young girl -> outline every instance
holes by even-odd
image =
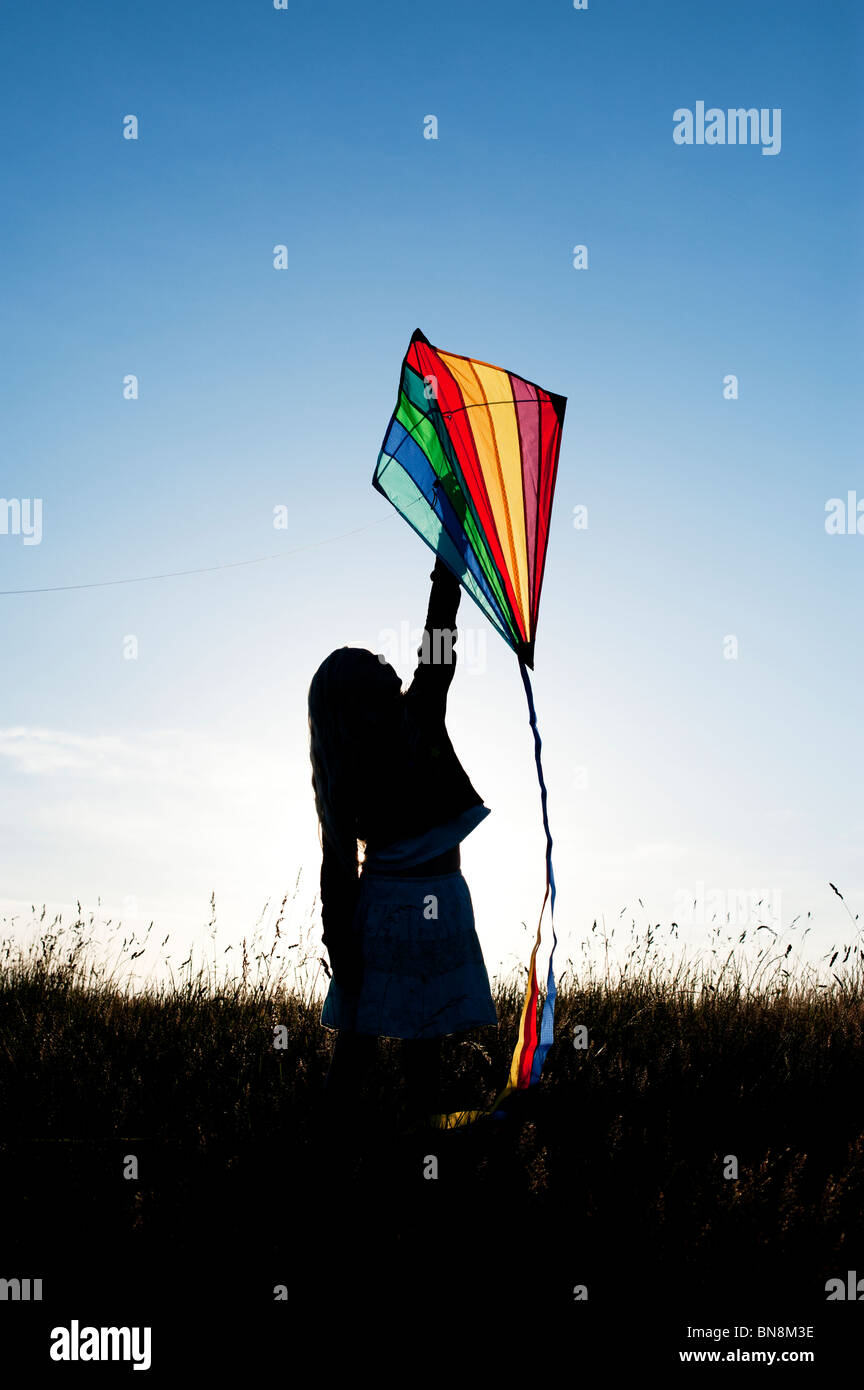
[[[410,1113],[416,1117],[438,1105],[442,1036],[498,1022],[475,925],[470,894],[460,868],[460,842],[489,814],[456,757],[445,728],[447,693],[454,674],[455,619],[462,591],[449,570],[437,558],[418,665],[406,692],[393,668],[367,650],[342,647],[325,659],[309,686],[310,747],[314,790],[322,841],[321,891],[323,934],[333,973],[320,1021],[338,1032],[326,1083],[326,1096],[349,1115],[374,1057],[379,1036],[401,1039]],[[365,847],[362,868],[358,875],[358,840]]]

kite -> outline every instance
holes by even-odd
[[[555,884],[540,739],[528,669],[534,667],[534,648],[566,399],[495,365],[436,349],[419,329],[414,332],[403,362],[398,397],[374,471],[373,483],[462,583],[463,587],[517,656],[528,703],[546,839],[546,887],[509,1078],[490,1111],[464,1111],[434,1118],[437,1127],[452,1128],[472,1122],[484,1114],[506,1114],[499,1107],[513,1093],[538,1082],[553,1037],[556,990],[553,963],[557,939],[554,928]],[[548,899],[553,938],[542,1014],[538,1035],[536,958]]]

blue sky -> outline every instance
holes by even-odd
[[[7,8],[3,25],[3,497],[43,499],[42,542],[0,534],[0,590],[72,585],[281,556],[259,564],[149,583],[0,597],[5,677],[0,714],[0,910],[15,915],[32,903],[95,904],[198,940],[214,889],[226,940],[234,939],[302,873],[311,900],[319,867],[307,754],[305,690],[320,659],[346,641],[380,650],[388,632],[423,622],[431,555],[370,487],[404,352],[415,326],[442,348],[496,362],[569,397],[538,636],[535,683],[556,848],[560,935],[576,944],[601,913],[611,925],[625,905],[666,923],[693,893],[780,892],[784,922],[812,910],[816,947],[826,950],[849,922],[827,882],[833,880],[856,911],[864,899],[860,728],[862,535],[827,535],[825,502],[864,489],[861,461],[861,17],[852,3],[609,4],[345,5],[276,9],[260,3]],[[451,694],[450,734],[491,815],[463,850],[489,971],[524,957],[543,892],[543,850],[530,733],[515,659],[463,596],[463,665]],[[697,105],[782,110],[782,147],[675,145],[672,112]],[[126,374],[139,377],[139,399],[122,398]],[[572,268],[574,245],[588,246],[588,269]],[[410,639],[396,665],[407,680],[413,663]],[[126,115],[138,116],[138,140],[122,139]],[[739,399],[723,399],[726,375],[738,376]],[[588,529],[573,528],[574,506],[588,506]],[[274,270],[273,247],[285,244],[288,268]],[[427,115],[438,117],[438,139],[422,137]]]

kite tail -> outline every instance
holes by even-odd
[[[553,965],[557,937],[554,926],[554,917],[556,889],[552,857],[553,843],[548,819],[547,790],[543,773],[541,754],[542,745],[537,722],[532,690],[527,668],[524,662],[520,661],[520,668],[528,702],[530,723],[534,735],[536,764],[541,794],[541,801],[544,829],[546,837],[546,892],[541,910],[541,923],[546,900],[550,898],[550,923],[552,927],[553,941],[548,966],[546,993],[541,1019],[540,1038],[532,1062],[529,1084],[534,1084],[539,1080],[546,1057],[554,1036],[554,1013],[557,994]],[[538,943],[540,929],[538,924]]]
[[[520,658],[519,664],[529,708],[529,717],[535,744],[535,759],[540,787],[543,822],[546,838],[546,887],[530,962],[528,983],[521,1013],[517,1043],[514,1052],[507,1084],[488,1110],[463,1111],[432,1117],[433,1127],[454,1128],[469,1124],[484,1114],[507,1114],[498,1107],[517,1090],[529,1087],[539,1080],[546,1057],[554,1037],[554,1015],[557,992],[553,966],[557,937],[554,926],[554,912],[556,891],[552,857],[552,841],[547,812],[547,790],[543,773],[541,754],[542,744],[538,728],[531,684],[526,665]],[[538,1039],[537,1020],[538,986],[536,972],[536,958],[541,939],[542,923],[547,901],[550,901],[550,916],[553,938],[548,967],[546,990]]]

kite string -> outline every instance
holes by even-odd
[[[352,530],[305,544],[288,551],[282,551],[249,559],[196,568],[109,580],[21,589],[0,590],[0,596],[6,596],[100,588],[209,573],[227,569],[248,566],[272,560],[287,558],[318,547],[345,539],[392,520],[390,513],[383,517]]]
[[[20,589],[0,590],[0,597],[36,593],[56,592],[107,587],[201,574],[262,563],[271,560],[287,558],[300,553],[345,539],[392,521],[392,513],[388,512],[385,516],[348,531],[300,546],[288,551],[282,551],[241,561],[229,562],[204,567],[103,581]],[[422,497],[405,505],[406,509],[417,505],[426,498]]]
[[[243,560],[202,567],[101,581],[16,589],[0,590],[0,597],[18,596],[28,594],[63,592],[118,586],[215,572],[232,568],[243,567],[289,557],[313,548],[348,538],[390,520],[389,516],[349,531],[289,550]],[[457,408],[446,413],[446,418],[459,411],[471,409],[481,405],[505,405],[513,402],[481,402]],[[412,435],[424,420],[432,421],[431,413],[421,413],[421,420],[407,432]],[[435,400],[435,408],[441,414],[445,414]],[[414,506],[423,498],[407,505]]]

